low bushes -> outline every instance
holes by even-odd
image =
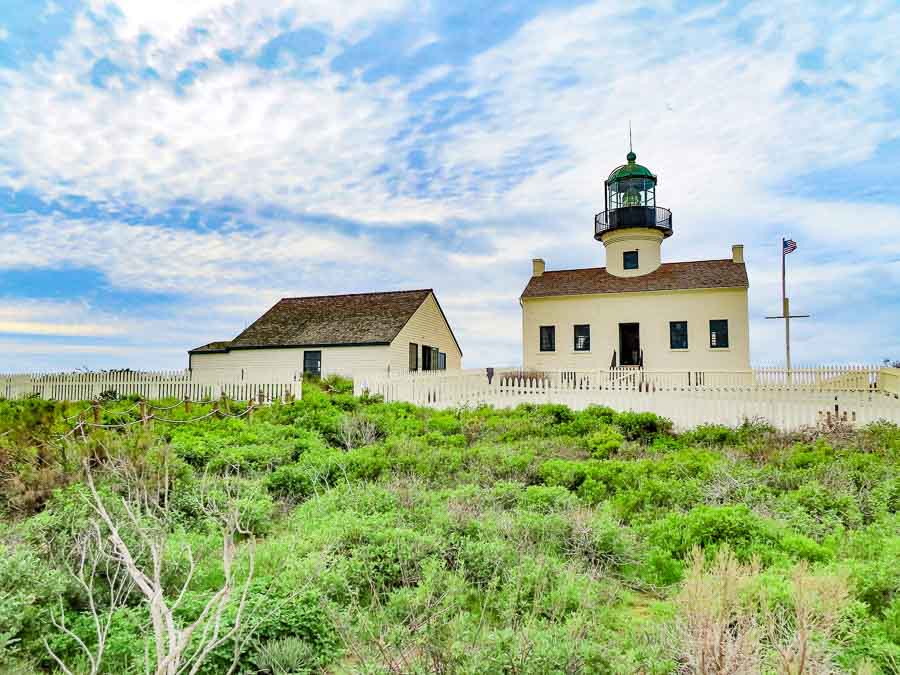
[[[188,622],[222,584],[221,543],[209,513],[235,503],[241,512],[239,576],[246,574],[251,537],[256,539],[255,580],[248,591],[258,632],[245,642],[218,645],[201,673],[222,672],[237,648],[243,666],[263,672],[628,672],[669,673],[691,662],[694,646],[684,623],[692,611],[681,592],[692,584],[714,606],[726,595],[719,581],[729,573],[747,578],[732,618],[752,610],[758,622],[770,606],[792,618],[796,574],[802,563],[811,583],[842,579],[849,594],[837,624],[816,638],[832,670],[889,672],[900,656],[896,626],[900,612],[900,474],[900,430],[889,424],[838,437],[782,437],[755,421],[736,428],[709,426],[675,435],[668,421],[652,414],[614,411],[597,405],[579,412],[557,405],[524,405],[509,411],[480,408],[437,411],[353,396],[346,380],[306,383],[303,401],[258,408],[252,420],[211,419],[199,423],[97,435],[77,447],[54,444],[63,417],[78,411],[74,405],[0,402],[0,438],[4,522],[0,530],[0,671],[31,663],[43,672],[53,668],[39,639],[53,608],[90,647],[96,641],[84,597],[66,572],[74,546],[94,518],[81,480],[82,460],[112,469],[97,482],[115,517],[125,519],[121,497],[166,475],[165,504],[151,534],[166,538],[164,588],[174,598],[187,576],[189,545],[199,561],[178,618]],[[136,596],[115,614],[105,662],[106,672],[137,672],[148,644],[148,615]],[[13,485],[33,486],[46,469],[56,476],[30,508],[11,509]],[[51,644],[65,659],[78,660],[78,645],[63,635],[53,635]],[[130,416],[133,402],[116,401],[102,414]],[[765,644],[760,646],[767,665],[779,657]],[[140,555],[146,555],[135,532],[126,533]],[[236,609],[230,605],[221,619],[228,626]],[[727,550],[731,562],[715,567]]]

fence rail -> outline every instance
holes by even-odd
[[[483,404],[509,408],[522,403],[560,403],[580,410],[590,405],[606,405],[618,410],[650,411],[670,418],[681,429],[705,423],[737,424],[747,418],[763,418],[782,430],[791,430],[837,419],[850,423],[865,424],[879,419],[900,422],[900,400],[879,389],[879,370],[873,367],[841,366],[792,370],[764,369],[741,371],[651,371],[634,368],[620,368],[596,371],[527,372],[511,370],[494,371],[490,377],[486,371],[450,371],[437,375],[412,375],[374,378],[358,377],[354,383],[355,393],[381,394],[387,401],[404,401],[437,408]]]
[[[302,378],[299,372],[261,380],[245,379],[238,377],[213,380],[195,378],[190,371],[168,371],[150,372],[128,371],[0,375],[0,398],[12,399],[30,397],[61,400],[93,400],[109,392],[121,397],[135,395],[152,401],[169,398],[199,400],[213,400],[223,395],[236,400],[256,400],[262,402],[286,398],[300,399],[302,392]]]

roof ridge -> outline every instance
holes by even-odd
[[[664,262],[660,264],[660,267],[668,265],[687,264],[710,262],[733,262],[732,258],[721,258],[717,259],[692,260],[684,261],[680,261]],[[604,270],[608,268],[605,266],[598,267],[576,268],[568,268],[553,270],[545,270],[544,275],[561,272],[572,272],[594,270]]]
[[[352,293],[316,295],[310,296],[290,296],[282,297],[279,302],[286,300],[303,300],[327,298],[334,298],[355,297],[367,295],[387,295],[406,294],[428,292],[434,292],[432,288],[423,288],[421,289],[395,290],[391,291],[376,291]]]

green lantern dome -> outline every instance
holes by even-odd
[[[638,228],[652,228],[662,231],[665,238],[673,234],[671,211],[656,205],[657,178],[648,168],[636,163],[637,155],[631,149],[626,156],[627,163],[613,170],[604,184],[605,200],[605,210],[595,215],[595,238],[601,240],[606,233],[615,230]]]
[[[608,182],[613,182],[628,178],[642,178],[649,179],[655,182],[656,178],[648,168],[642,165],[636,163],[636,155],[633,151],[628,153],[626,158],[628,163],[617,168],[609,175]]]

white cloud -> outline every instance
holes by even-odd
[[[9,31],[4,27],[5,26],[0,25],[0,41],[4,41],[8,39],[10,35]]]
[[[519,295],[530,271],[530,257],[545,256],[551,269],[603,264],[602,245],[591,240],[592,214],[602,208],[603,178],[624,156],[628,119],[633,121],[638,157],[660,175],[659,202],[674,210],[676,235],[664,245],[667,259],[726,257],[731,243],[746,242],[755,315],[777,303],[777,243],[783,229],[800,242],[802,256],[844,261],[837,265],[796,264],[792,294],[816,313],[815,331],[832,324],[846,288],[866,307],[866,274],[874,270],[899,287],[898,209],[843,196],[828,202],[790,194],[790,179],[799,174],[867,159],[878,145],[900,136],[896,111],[887,100],[900,59],[890,37],[900,32],[900,18],[887,2],[870,2],[864,10],[821,8],[804,3],[754,3],[733,16],[715,16],[719,6],[673,16],[668,2],[649,3],[665,18],[640,23],[622,16],[632,8],[608,3],[544,13],[467,65],[435,67],[413,82],[390,78],[372,82],[331,71],[331,57],[402,10],[415,20],[425,8],[398,0],[347,3],[216,0],[152,3],[122,0],[114,40],[83,16],[57,55],[21,72],[0,71],[0,143],[0,186],[34,190],[50,198],[74,193],[103,204],[144,207],[152,213],[142,225],[27,214],[0,228],[0,268],[79,266],[102,270],[114,287],[184,294],[157,326],[178,349],[234,335],[279,296],[434,285],[463,344],[468,364],[511,363],[519,358]],[[317,77],[293,78],[246,63],[218,66],[217,50],[241,48],[251,55],[279,32],[303,25],[320,28],[330,40],[326,53],[305,63]],[[480,113],[445,130],[427,126],[433,103],[410,103],[409,93],[446,75],[467,84],[454,106],[477,100]],[[203,232],[160,225],[153,215],[180,199],[199,204],[237,203],[243,210],[231,228]],[[133,87],[127,81],[103,91],[90,86],[87,74],[102,55],[125,67],[126,79],[146,65],[160,73],[161,82]],[[860,312],[867,352],[900,344],[897,329],[876,330],[877,311]],[[754,318],[754,358],[779,352],[777,325]],[[406,154],[413,149],[423,152],[435,177],[431,191],[417,190],[417,173],[406,168]],[[828,67],[822,72],[798,72],[797,55],[821,46]],[[177,73],[198,60],[210,64],[180,96],[172,85]],[[841,347],[819,345],[799,327],[798,342],[808,352],[835,359]],[[272,204],[297,213],[296,222],[276,222],[254,211]],[[318,214],[360,223],[369,229],[345,232],[319,224]],[[812,88],[839,85],[834,95],[791,93],[800,77]],[[757,26],[752,41],[738,42],[734,33],[743,22]],[[433,222],[438,236],[408,229],[411,222]],[[416,48],[441,38],[425,28]],[[69,324],[87,330],[90,319],[70,319]],[[136,38],[144,31],[154,39],[142,47]],[[209,32],[201,39],[189,33],[197,26]]]
[[[41,18],[45,20],[50,17],[62,11],[62,9],[57,3],[50,0],[46,4],[42,13]]]

